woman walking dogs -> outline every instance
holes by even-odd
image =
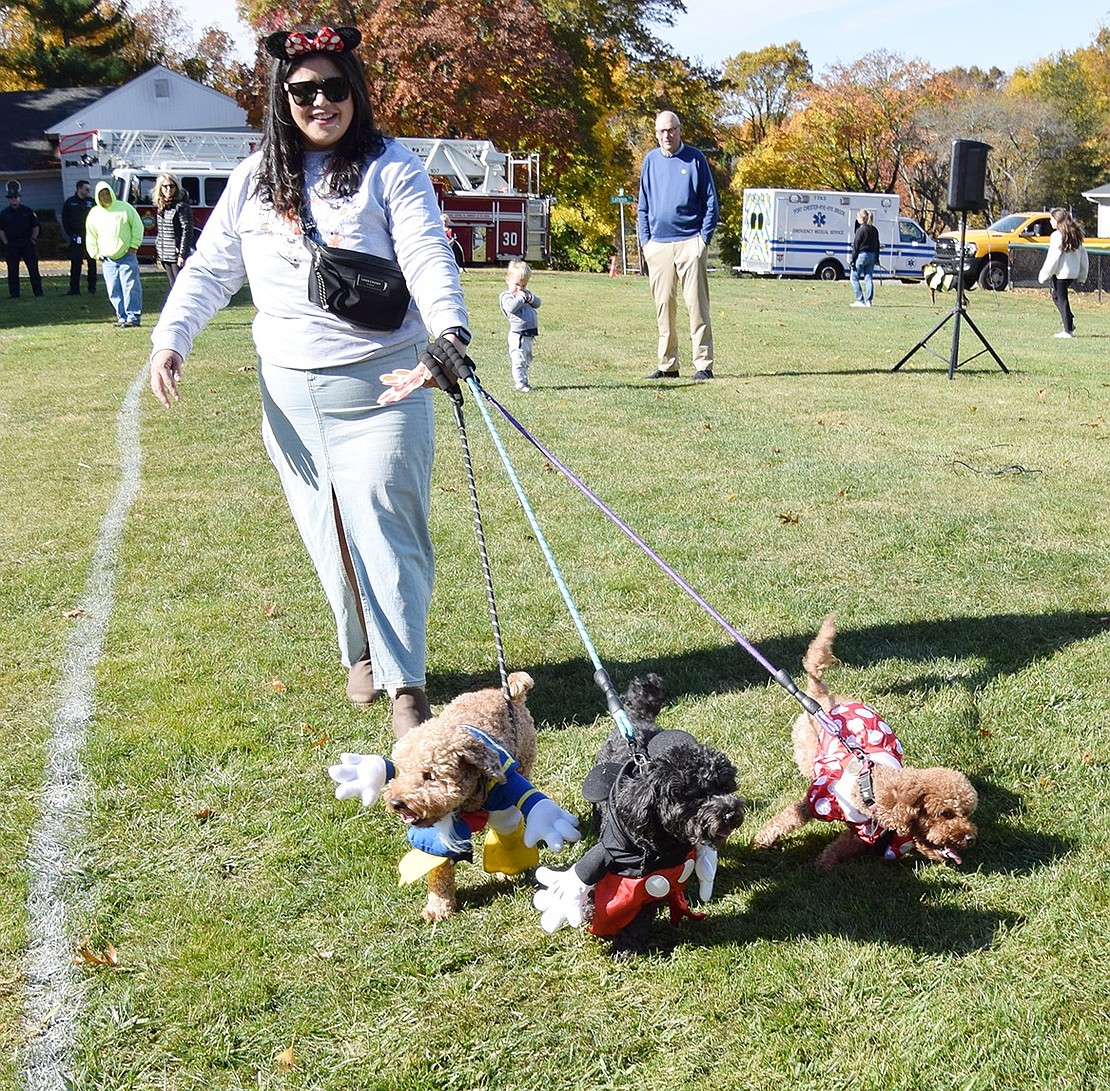
[[[1083,243],[1083,233],[1079,225],[1065,208],[1054,208],[1051,213],[1055,228],[1050,238],[1049,248],[1039,276],[1040,283],[1048,283],[1051,296],[1061,316],[1063,327],[1054,337],[1069,339],[1074,336],[1074,319],[1067,290],[1073,282],[1084,283],[1088,275],[1089,263],[1088,255]]]
[[[433,581],[433,556],[428,523],[434,431],[431,392],[424,389],[386,406],[377,405],[384,375],[425,362],[441,387],[450,388],[470,373],[465,360],[468,319],[454,256],[445,236],[432,183],[417,157],[376,129],[357,47],[362,37],[356,28],[321,28],[317,31],[279,31],[263,41],[272,59],[261,149],[238,166],[177,280],[152,335],[151,386],[166,407],[178,397],[183,361],[204,324],[248,281],[257,313],[253,323],[266,446],[335,618],[349,699],[365,705],[384,689],[393,700],[393,728],[398,736],[430,716],[425,689],[426,626]],[[333,313],[331,295],[318,303],[308,297],[312,259],[305,235],[324,245],[398,263],[412,300],[393,329],[372,328]]]

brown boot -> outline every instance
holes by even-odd
[[[431,718],[431,710],[424,687],[406,687],[398,690],[393,698],[392,713],[392,725],[395,736],[399,739],[410,730]]]
[[[384,691],[375,688],[370,654],[368,650],[349,670],[346,692],[348,699],[355,705],[366,706],[372,703]]]

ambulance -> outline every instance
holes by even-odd
[[[761,188],[748,188],[743,192],[743,221],[741,239],[741,263],[736,272],[779,277],[813,277],[831,282],[848,276],[858,210],[870,210],[879,233],[881,250],[874,277],[921,280],[923,267],[933,259],[937,245],[916,221],[900,215],[900,200],[897,194]]]

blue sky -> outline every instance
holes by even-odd
[[[799,39],[818,76],[831,64],[850,62],[871,51],[883,48],[910,58],[919,58],[937,69],[978,64],[984,70],[996,65],[1007,72],[1061,50],[1072,50],[1089,44],[1101,23],[1110,23],[1110,0],[1058,0],[1054,5],[1041,0],[787,0],[685,0],[687,11],[673,28],[660,28],[660,35],[685,56],[716,65],[732,54]],[[253,35],[234,19],[234,5],[227,0],[178,0],[177,9],[196,31],[215,22],[234,36],[246,60],[252,53]]]
[[[1089,44],[1100,25],[1110,22],[1110,0],[994,0],[770,0],[684,0],[688,13],[661,34],[680,54],[715,65],[735,53],[798,40],[807,53],[817,77],[832,64],[848,63],[873,50],[885,49],[908,58],[918,58],[938,69],[977,65],[987,71],[993,64],[1008,72],[1061,50],[1070,51]]]

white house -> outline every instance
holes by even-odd
[[[1099,238],[1110,238],[1110,183],[1082,193],[1084,197],[1096,205],[1097,211],[1096,229],[1094,235]]]
[[[119,88],[80,88],[0,93],[0,108],[12,123],[0,137],[0,184],[14,178],[22,183],[25,203],[39,210],[54,208],[58,217],[65,199],[72,194],[78,176],[94,180],[111,177],[111,166],[94,162],[86,155],[59,155],[59,139],[97,130],[159,129],[172,131],[211,130],[245,131],[249,128],[245,111],[230,97],[158,64]],[[72,141],[68,146],[80,148],[80,141]]]

